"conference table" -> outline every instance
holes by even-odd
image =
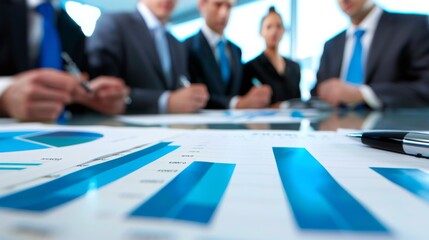
[[[339,129],[378,130],[382,129],[403,130],[429,131],[429,108],[416,108],[412,109],[390,109],[383,111],[349,111],[327,110],[321,112],[321,116],[308,122],[305,116],[301,122],[271,123],[254,123],[250,124],[236,123],[210,124],[199,124],[183,125],[179,124],[159,125],[148,125],[151,127],[163,127],[179,129],[181,128],[210,129],[230,129],[271,130],[302,130],[325,131],[335,131]],[[85,114],[73,117],[66,125],[93,125],[116,126],[126,127],[131,126],[135,127],[136,125],[122,122],[118,118],[96,114]],[[167,117],[174,118],[174,114]]]

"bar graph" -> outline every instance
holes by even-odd
[[[6,196],[0,197],[0,208],[5,208],[38,212],[44,212],[67,203],[80,197],[91,191],[96,190],[125,176],[164,156],[177,149],[179,146],[170,146],[168,142],[162,142],[152,146],[118,158],[85,168],[40,185],[23,190]]]
[[[338,183],[320,163],[304,148],[273,147],[273,151],[278,169],[287,199],[288,199],[296,221],[299,227],[304,230],[340,231],[359,232],[373,232],[388,233],[387,228],[381,223],[363,206],[344,189]]]
[[[396,168],[384,168],[372,167],[371,169],[373,170],[390,181],[401,187],[429,204],[429,174],[422,171],[418,169]]]
[[[15,171],[24,170],[30,167],[39,166],[43,164],[39,163],[23,163],[5,162],[0,162],[0,171]]]
[[[161,190],[131,213],[129,217],[141,217],[152,218],[169,219],[187,221],[202,224],[208,224],[212,218],[214,213],[218,206],[232,176],[236,164],[229,164],[202,162],[194,162],[189,166]]]
[[[104,136],[98,133],[87,132],[67,131],[56,131],[52,132],[42,131],[24,131],[22,132],[0,132],[0,153],[9,152],[23,151],[43,149],[54,147],[63,147],[90,142],[98,139]]]

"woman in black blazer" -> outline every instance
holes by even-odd
[[[285,30],[281,16],[275,9],[274,7],[270,7],[268,14],[262,18],[260,34],[264,38],[266,45],[266,49],[256,58],[245,64],[244,69],[243,81],[241,88],[241,94],[247,93],[254,85],[258,84],[258,81],[263,84],[267,84],[271,86],[273,94],[271,100],[272,107],[278,107],[282,101],[296,98],[300,98],[300,66],[295,62],[280,55],[279,52],[279,44],[284,34]]]

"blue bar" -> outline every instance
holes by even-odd
[[[423,200],[429,203],[429,174],[426,173],[418,169],[391,168],[382,168],[372,167],[371,169],[378,173],[390,181],[394,183],[408,191]]]
[[[17,168],[11,167],[0,167],[0,171],[16,171],[23,170],[26,168],[21,168],[15,167]]]
[[[175,146],[169,146],[169,142],[163,142],[119,158],[83,169],[62,177],[46,183],[6,196],[0,198],[0,207],[22,210],[37,211],[42,212],[64,204],[84,195],[89,191],[98,189],[123,177],[166,155],[179,147]]]
[[[289,201],[297,223],[301,229],[310,230],[344,231],[361,232],[388,232],[387,228],[381,223],[366,209],[335,181],[335,180],[317,160],[304,148],[288,148],[274,147],[273,152],[275,156],[278,169],[286,195]]]
[[[155,195],[144,203],[129,215],[133,217],[147,217],[164,218],[194,222],[204,224],[209,223],[216,209],[219,204],[232,176],[236,164],[228,164],[201,162],[194,162],[182,172],[167,185]]]
[[[40,163],[4,163],[0,162],[0,166],[38,166],[43,164]]]

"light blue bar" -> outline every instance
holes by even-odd
[[[211,163],[203,162],[194,162],[183,171],[158,193],[135,210],[129,215],[135,217],[150,217],[165,218],[188,221],[204,224],[208,224],[218,206],[232,176],[235,166],[234,164]]]
[[[401,187],[423,200],[429,203],[429,174],[426,173],[418,169],[396,168],[382,168],[372,167],[371,169],[378,173],[390,181]]]
[[[9,167],[11,168],[0,167],[0,171],[16,171],[23,170],[26,168],[17,168]]]
[[[387,228],[381,223],[363,206],[335,181],[335,180],[317,160],[304,148],[292,148],[274,147],[273,150],[279,172],[285,192],[290,204],[298,225],[301,229],[310,230],[344,231],[357,232],[373,232],[388,233]]]
[[[211,167],[200,181],[190,193],[186,199],[186,204],[203,205],[211,206],[213,205],[217,205],[220,201],[223,194],[226,189],[234,171],[235,164],[230,164],[214,163]]]
[[[92,190],[98,189],[123,177],[154,161],[178,148],[175,146],[167,146],[171,143],[160,143],[144,149],[118,158],[83,169],[62,177],[43,184],[6,196],[0,198],[0,207],[23,210],[36,211],[45,211],[69,202],[83,195]]]
[[[38,166],[43,164],[40,163],[4,163],[0,162],[0,166]]]

